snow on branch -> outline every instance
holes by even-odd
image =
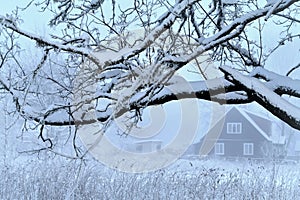
[[[165,14],[160,17],[156,26],[150,29],[149,34],[139,43],[132,47],[125,47],[117,52],[107,52],[107,56],[102,56],[101,60],[88,47],[82,48],[76,47],[69,44],[48,40],[43,37],[30,33],[19,28],[15,22],[0,15],[0,24],[5,27],[42,45],[68,52],[85,56],[99,68],[107,71],[97,71],[98,77],[103,83],[101,91],[98,96],[92,98],[87,107],[93,107],[92,101],[98,101],[97,115],[93,118],[81,117],[84,115],[76,115],[77,105],[70,105],[47,109],[43,114],[36,116],[26,113],[27,118],[46,125],[60,126],[69,125],[94,123],[98,121],[105,121],[113,115],[117,117],[124,113],[145,108],[145,107],[188,98],[195,98],[222,103],[245,103],[256,101],[263,105],[274,114],[294,127],[300,128],[299,109],[280,97],[279,95],[286,94],[300,97],[299,81],[278,75],[258,67],[248,76],[243,75],[231,68],[224,66],[220,68],[225,74],[225,78],[185,83],[167,81],[177,70],[198,57],[203,53],[216,48],[220,45],[229,45],[229,41],[239,36],[250,23],[267,15],[279,13],[293,4],[296,0],[284,0],[274,1],[263,8],[248,12],[223,25],[218,31],[207,35],[198,33],[204,38],[191,38],[197,40],[197,47],[191,51],[176,52],[176,54],[166,53],[154,63],[149,62],[142,66],[139,61],[133,65],[130,59],[146,50],[154,44],[162,34],[175,24],[177,19],[182,19],[188,10],[201,0],[181,0],[176,4]],[[247,58],[249,65],[260,64],[244,47],[229,46],[241,56]],[[122,96],[125,89],[131,90],[126,95],[124,106],[119,109],[115,99],[111,96],[113,92],[118,93],[114,96]],[[116,67],[114,71],[110,67],[126,63],[131,67],[120,69]],[[80,105],[87,105],[84,99],[80,99]],[[4,82],[0,84],[9,91]],[[21,107],[18,111],[25,112]],[[196,29],[197,22],[193,22]],[[258,80],[263,78],[265,82]],[[194,20],[198,18],[194,15]],[[145,81],[147,77],[149,81]]]
[[[279,5],[282,1],[283,0],[277,0],[277,1],[275,4],[273,0],[273,4],[271,8],[268,12],[266,16],[265,17],[265,21],[267,21],[271,15],[272,15],[274,11]]]
[[[172,101],[177,101],[183,99],[196,98],[221,103],[219,104],[230,103],[248,103],[249,101],[247,95],[243,95],[234,91],[241,91],[231,83],[223,78],[216,78],[208,81],[182,82],[170,82],[164,86],[162,88],[159,92],[152,96],[149,95],[147,90],[137,93],[130,97],[128,105],[119,109],[114,108],[119,105],[112,101],[112,99],[108,99],[102,96],[98,100],[98,105],[94,113],[94,118],[80,118],[81,115],[72,112],[72,118],[69,117],[69,113],[65,112],[66,107],[56,108],[51,109],[47,112],[48,114],[42,118],[31,118],[38,122],[42,122],[46,125],[58,126],[79,125],[90,124],[98,121],[105,122],[113,117],[119,117],[127,112],[129,112],[142,109],[148,106],[159,105]],[[70,109],[77,111],[76,105],[70,105]],[[54,113],[58,110],[60,110],[59,116],[60,120],[58,120],[57,113]],[[228,92],[228,96],[224,94]],[[73,116],[80,116],[78,118]]]
[[[170,10],[167,14],[165,14],[159,19],[159,23],[156,27],[151,30],[150,34],[149,34],[143,39],[142,43],[139,44],[132,48],[125,48],[120,50],[120,52],[125,52],[127,53],[122,53],[117,56],[113,59],[109,60],[105,62],[105,66],[109,66],[117,64],[134,56],[140,53],[150,46],[150,45],[154,43],[157,38],[172,26],[177,18],[180,17],[182,12],[183,12],[194,4],[200,0],[184,0],[174,6],[174,8]]]
[[[261,82],[257,79],[253,77],[246,76],[228,66],[223,66],[219,68],[225,74],[225,78],[229,81],[238,86],[239,86],[248,93],[249,97],[264,107],[273,114],[290,125],[292,128],[300,129],[300,108],[290,103],[286,99],[282,98],[271,89],[265,84]],[[277,87],[281,87],[278,82]],[[277,80],[272,80],[275,82]]]
[[[5,27],[14,31],[21,35],[33,40],[42,45],[48,46],[65,51],[78,54],[83,55],[87,57],[99,67],[104,68],[105,66],[109,66],[117,64],[134,56],[142,52],[148,47],[164,32],[170,28],[178,17],[180,17],[180,14],[200,0],[184,0],[174,6],[173,10],[170,10],[168,15],[164,15],[165,17],[159,20],[160,22],[150,33],[143,41],[142,43],[132,48],[121,49],[119,54],[113,59],[105,60],[101,61],[90,51],[86,48],[78,48],[70,45],[66,45],[51,41],[39,36],[32,33],[27,32],[17,27],[17,24],[3,16],[0,16],[0,23],[4,25]],[[251,22],[261,17],[266,15],[270,10],[270,6],[272,9],[272,13],[274,14],[279,12],[290,6],[292,4],[296,2],[295,0],[288,0],[284,1],[282,0],[274,9],[272,4],[271,4],[264,8],[249,13],[235,20],[230,24],[221,29],[221,31],[214,35],[208,38],[203,38],[200,43],[202,44],[194,53],[190,55],[185,57],[181,62],[186,63],[195,58],[204,52],[213,48],[218,45],[235,37],[241,33],[246,25]]]
[[[19,34],[25,37],[35,41],[41,46],[48,46],[52,47],[56,49],[62,50],[68,52],[77,54],[82,55],[87,57],[96,64],[99,65],[100,62],[97,57],[94,56],[91,51],[86,48],[79,48],[72,45],[64,44],[60,44],[60,43],[48,40],[44,37],[42,37],[33,33],[28,32],[19,28],[14,22],[2,16],[0,16],[0,24],[4,25],[7,28],[18,33]]]
[[[87,57],[99,67],[104,68],[108,66],[114,65],[124,61],[140,53],[152,44],[160,35],[171,27],[177,18],[181,16],[180,14],[188,8],[200,0],[186,0],[177,4],[173,9],[169,11],[170,13],[160,20],[160,22],[143,41],[142,43],[132,48],[125,47],[125,48],[120,50],[117,55],[113,59],[103,60],[99,60],[91,51],[86,48],[78,48],[70,45],[66,45],[55,42],[45,39],[45,38],[23,30],[17,27],[17,24],[3,16],[0,16],[0,23],[4,25],[5,27],[14,31],[25,37],[35,41],[42,46],[50,46],[56,49],[78,54],[83,55]]]
[[[98,121],[104,122],[109,119],[123,115],[124,113],[142,109],[148,106],[159,105],[172,101],[177,101],[183,99],[193,98],[206,100],[216,102],[222,104],[239,104],[248,103],[255,101],[259,103],[276,116],[295,128],[300,129],[300,109],[279,96],[285,94],[292,95],[296,97],[300,97],[300,80],[294,80],[288,77],[285,77],[269,71],[263,68],[257,67],[253,72],[246,76],[232,68],[227,66],[223,66],[219,68],[225,74],[225,78],[218,78],[205,81],[184,82],[172,81],[172,79],[163,86],[161,90],[152,96],[148,96],[150,91],[146,90],[135,93],[129,98],[127,105],[119,109],[116,109],[117,104],[115,103],[116,99],[107,98],[104,94],[93,98],[98,100],[99,106],[94,109],[93,116],[89,115],[76,114],[78,111],[78,105],[73,105],[51,108],[41,117],[35,117],[27,113],[25,118],[47,125],[58,126],[81,125],[94,123]],[[72,113],[67,111],[72,109]],[[259,80],[263,78],[263,82]],[[108,96],[112,94],[107,93]],[[21,109],[23,113],[25,111]]]
[[[219,32],[210,37],[206,38],[198,38],[199,43],[199,47],[194,50],[192,54],[186,55],[182,55],[174,57],[175,56],[169,56],[163,59],[162,62],[167,63],[167,62],[174,63],[182,63],[182,66],[196,58],[203,53],[208,51],[214,48],[219,45],[227,42],[241,34],[245,27],[250,23],[264,16],[269,12],[271,6],[272,9],[273,4],[270,4],[264,8],[255,10],[235,19],[232,23],[228,25],[223,27]],[[282,11],[290,6],[297,1],[293,0],[288,0],[284,1],[282,0],[272,11],[273,14],[278,13]],[[256,65],[258,65],[258,61],[254,58],[242,48],[235,47],[235,50],[239,52],[240,54],[249,58]]]
[[[264,84],[269,88],[275,92],[280,95],[284,94],[300,98],[300,80],[296,80],[291,78],[287,76],[283,76],[270,71],[264,68],[260,67],[256,67],[250,74],[252,76],[256,78],[262,79],[267,82]]]

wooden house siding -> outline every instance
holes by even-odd
[[[239,157],[260,158],[264,158],[268,156],[272,150],[272,141],[270,136],[272,135],[272,121],[262,117],[256,115],[252,113],[248,113],[240,109],[233,107],[215,124],[201,140],[199,143],[192,145],[189,151],[193,151],[201,155],[213,155],[223,157]],[[227,134],[227,123],[241,123],[241,133],[235,133]],[[224,143],[224,155],[215,155],[215,143]],[[244,144],[249,142],[248,149],[253,145],[253,155],[244,155]]]

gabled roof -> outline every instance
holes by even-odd
[[[234,107],[230,109],[235,109],[241,113],[242,115],[243,116],[248,120],[261,135],[265,137],[266,140],[271,141],[272,141],[270,137],[269,138],[268,134],[263,131],[257,124],[247,113],[247,112],[242,109],[237,107]],[[251,114],[256,115],[258,114],[254,114],[253,113]],[[271,122],[270,119],[269,121]]]
[[[282,135],[278,141],[278,137],[273,137],[273,134],[269,136],[263,129],[263,128],[258,125],[253,118],[253,116],[269,121],[271,123],[273,123],[273,121],[263,116],[256,114],[258,113],[251,112],[242,108],[235,106],[233,106],[229,108],[226,113],[222,115],[219,119],[212,127],[216,126],[219,122],[225,118],[228,114],[234,110],[238,111],[242,116],[250,122],[257,131],[259,133],[268,141],[269,141],[275,144],[283,144],[285,140],[285,137],[283,136]],[[201,138],[205,137],[206,134]]]

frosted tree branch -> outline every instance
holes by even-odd
[[[293,127],[300,130],[300,108],[290,103],[286,100],[282,98],[274,92],[277,90],[273,88],[274,91],[265,84],[252,77],[248,77],[235,70],[230,67],[226,66],[219,67],[225,74],[226,79],[230,81],[236,85],[241,87],[247,92],[249,97],[264,107],[268,110],[273,114]],[[278,91],[279,90],[281,94],[285,91],[290,91],[288,88],[296,82],[299,84],[299,80],[290,82],[292,81],[286,77],[283,81],[288,81],[288,83],[283,85],[278,85],[281,82],[274,81],[277,85]],[[295,87],[293,94],[299,95],[299,91]],[[270,75],[274,78],[276,77],[276,74],[268,72],[270,73],[264,73]],[[273,87],[275,86],[273,83]]]
[[[299,34],[294,32],[299,6],[297,0],[287,0],[269,1],[265,6],[255,0],[245,1],[216,1],[206,2],[199,0],[163,1],[159,0],[147,1],[134,1],[124,5],[116,1],[48,1],[40,2],[33,0],[23,11],[35,6],[43,13],[49,12],[54,15],[48,19],[49,28],[57,28],[60,33],[50,33],[45,37],[21,28],[18,12],[0,16],[0,89],[13,100],[15,109],[24,120],[33,121],[42,126],[40,135],[47,126],[77,126],[99,122],[108,125],[113,120],[125,114],[132,113],[138,120],[144,108],[190,98],[205,100],[222,104],[241,104],[256,102],[293,127],[300,130],[299,119],[299,108],[285,100],[285,94],[300,99],[300,80],[287,77],[292,74],[294,78],[300,66],[282,66],[287,74],[278,74],[266,69],[266,61],[278,50],[299,38]],[[282,32],[273,48],[264,48],[264,27],[268,22],[278,26]],[[183,82],[174,80],[178,71],[187,69],[184,73],[191,72],[199,75],[199,79],[192,82]],[[25,55],[19,37],[30,39],[36,46],[37,55]],[[209,76],[209,71],[216,68],[206,64],[200,56],[205,55],[222,71],[224,76]],[[111,12],[106,12],[107,5],[112,7]]]

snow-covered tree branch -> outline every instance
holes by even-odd
[[[143,110],[147,107],[188,98],[202,99],[222,104],[242,104],[257,102],[273,114],[291,126],[300,130],[300,108],[295,104],[290,103],[286,97],[300,98],[300,79],[297,75],[300,61],[295,65],[278,66],[283,70],[273,70],[274,65],[271,61],[272,57],[277,51],[290,45],[298,52],[296,45],[299,40],[299,34],[296,27],[299,23],[298,16],[299,2],[295,0],[283,0],[263,2],[258,0],[214,0],[210,1],[190,0],[169,1],[153,0],[148,1],[138,0],[130,1],[102,0],[94,1],[82,0],[76,1],[63,0],[59,1],[30,1],[25,7],[18,6],[14,12],[0,16],[0,88],[14,103],[16,112],[27,121],[32,121],[42,127],[40,135],[42,139],[44,126],[77,126],[99,122],[105,125],[126,113],[131,113],[133,117],[132,123],[138,121]],[[31,30],[24,25],[31,24],[23,18],[22,13],[34,8],[40,16],[51,16],[50,18],[44,17],[47,28],[46,35]],[[190,73],[197,74],[198,80],[188,81],[179,76],[189,77]],[[270,29],[277,30],[278,34],[270,35]],[[272,38],[274,43],[266,43]],[[35,53],[30,53],[29,49],[34,49]],[[28,43],[35,45],[28,48]],[[219,71],[219,75],[214,74]]]
[[[279,96],[285,94],[292,96],[299,97],[300,87],[299,89],[300,80],[291,80],[290,78],[281,76],[263,69],[264,68],[256,68],[253,74],[255,76],[253,77],[247,77],[227,66],[223,66],[219,68],[226,74],[226,79],[232,82],[233,84],[238,86],[247,93],[249,99],[257,102],[268,110],[273,114],[294,128],[299,129],[300,127],[300,122],[299,118],[300,114],[300,108],[290,103],[285,99]],[[261,82],[254,77],[263,77],[267,82],[265,83]]]

